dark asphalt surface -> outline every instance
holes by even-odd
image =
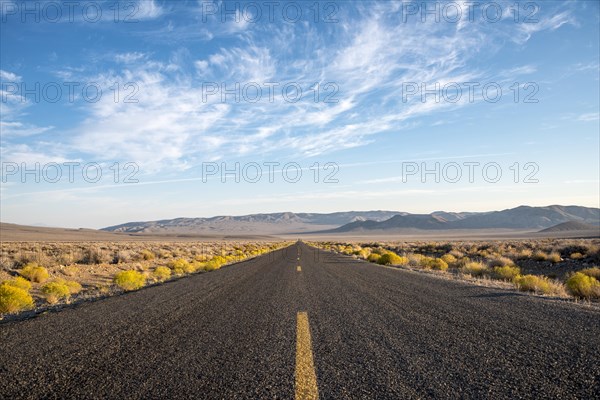
[[[294,399],[296,316],[300,310],[308,313],[320,399],[505,399],[591,399],[600,398],[600,312],[573,305],[495,289],[482,288],[417,273],[376,266],[299,244],[246,262],[115,297],[83,304],[23,321],[0,323],[0,399],[93,399],[97,398],[126,399],[176,398],[199,399]],[[298,247],[301,253],[302,272],[296,272]]]

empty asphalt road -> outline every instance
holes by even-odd
[[[5,399],[143,399],[166,398],[203,399],[286,399],[301,398],[342,399],[403,399],[424,398],[447,399],[595,399],[600,395],[600,313],[578,306],[495,289],[481,288],[412,272],[381,267],[315,249],[300,243],[264,256],[208,273],[195,275],[138,291],[23,320],[0,323],[0,398]]]

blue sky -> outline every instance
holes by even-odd
[[[599,38],[600,14],[598,1],[493,2],[472,9],[468,2],[306,2],[229,2],[144,0],[80,2],[75,7],[63,2],[1,1],[1,90],[2,222],[98,228],[128,221],[280,211],[313,212],[384,209],[412,212],[493,210],[528,205],[571,204],[599,207]],[[239,162],[239,183],[230,173],[222,183],[222,168],[234,169]],[[254,183],[258,165],[263,177]],[[422,176],[423,169],[436,170],[440,171]],[[223,87],[231,92],[221,97]]]

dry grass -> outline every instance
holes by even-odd
[[[594,278],[598,280],[600,280],[600,267],[590,267],[592,268],[588,268],[578,271],[586,275]]]
[[[447,254],[445,254],[439,258],[442,260],[449,266],[450,266],[454,267],[458,261],[458,259],[463,257],[462,253],[460,253],[460,257],[457,257],[456,255],[449,253]]]
[[[507,257],[500,256],[498,257],[494,257],[488,260],[488,265],[490,268],[501,267],[510,266],[514,265],[514,264],[513,260]]]
[[[519,267],[512,265],[507,265],[505,266],[500,266],[494,267],[492,275],[495,279],[511,281],[518,277],[521,273],[521,269]]]
[[[584,258],[583,254],[582,254],[578,252],[575,252],[570,255],[571,260],[572,259],[575,260],[579,260],[583,258]]]
[[[48,270],[34,262],[29,263],[19,271],[20,275],[30,281],[38,283],[43,283],[48,279],[49,275]]]
[[[408,264],[408,258],[399,256],[396,254],[391,252],[387,252],[377,259],[377,263],[381,265],[404,265]]]
[[[531,258],[536,261],[545,261],[548,259],[548,255],[546,252],[539,250],[537,251],[536,251],[532,254]]]
[[[353,248],[353,255],[376,262],[379,257],[387,252],[393,252],[408,259],[407,268],[419,270],[444,271],[444,267],[436,268],[437,260],[443,261],[448,267],[449,274],[443,274],[439,276],[454,276],[464,280],[476,282],[498,282],[504,285],[513,285],[524,291],[567,298],[577,298],[596,299],[595,283],[584,276],[594,278],[596,282],[600,281],[600,267],[596,267],[600,261],[600,239],[544,239],[526,240],[515,240],[444,242],[419,241],[409,242],[347,243],[317,242],[312,244],[325,249],[347,254],[348,248]],[[576,272],[581,272],[576,278],[572,278]],[[564,280],[556,280],[559,276]]]
[[[514,281],[516,286],[519,290],[533,292],[538,294],[553,295],[563,297],[567,295],[563,284],[549,279],[550,278],[532,275],[517,276]]]
[[[76,265],[67,265],[69,266],[60,267],[61,272],[65,275],[71,277],[75,276],[77,275],[79,271],[79,267]]]
[[[581,272],[577,272],[568,278],[566,282],[566,286],[569,292],[574,296],[581,298],[589,299],[600,298],[600,282],[596,278],[587,275]]]
[[[480,277],[488,274],[490,272],[489,271],[488,267],[484,264],[480,262],[468,262],[461,268],[461,272],[464,274],[470,275],[474,277]]]
[[[71,292],[69,286],[64,282],[58,281],[54,281],[45,284],[41,289],[41,293],[49,304],[55,304],[61,300],[67,300],[71,296]]]
[[[547,256],[547,260],[553,263],[557,263],[561,261],[561,257],[560,253],[556,252],[552,252]]]
[[[34,307],[34,301],[30,294],[24,289],[6,284],[0,284],[0,313],[13,313],[30,309]]]
[[[179,275],[183,275],[183,274],[195,272],[195,268],[186,260],[182,258],[181,258],[170,261],[167,265],[173,272],[174,274]]]
[[[377,263],[381,255],[377,253],[372,253],[367,257],[367,261]]]
[[[22,289],[28,292],[30,291],[32,286],[31,282],[24,278],[19,276],[15,277],[15,278],[2,282],[2,284]]]
[[[159,267],[156,267],[152,274],[153,279],[156,281],[161,282],[166,280],[170,278],[172,273],[170,268],[162,266],[157,266]]]
[[[445,271],[449,268],[448,263],[447,263],[441,258],[428,258],[426,263],[424,263],[424,267],[430,269],[440,271]]]
[[[115,275],[114,280],[115,284],[125,291],[130,291],[137,290],[145,286],[146,280],[145,276],[141,272],[133,270],[129,270],[120,272]]]
[[[208,271],[217,269],[227,264],[263,254],[289,244],[289,242],[250,242],[246,241],[208,242],[161,242],[157,241],[146,242],[0,242],[0,281],[9,281],[2,286],[24,290],[26,295],[32,298],[33,303],[32,307],[52,303],[67,302],[75,293],[79,292],[78,299],[89,299],[118,292],[119,286],[114,277],[124,271],[132,270],[142,275],[145,283],[146,279],[157,282],[170,279],[173,273],[182,276],[199,271]],[[4,289],[9,299],[23,293],[10,289]],[[137,284],[123,283],[124,287],[137,287]],[[14,309],[18,303],[14,307],[11,303],[3,309]],[[26,301],[21,309],[12,312],[26,309],[29,305]],[[169,264],[175,268],[170,270]],[[21,289],[29,285],[29,289]]]

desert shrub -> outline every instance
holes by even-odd
[[[170,258],[173,256],[169,249],[160,249],[157,253],[157,255],[159,258],[166,259]]]
[[[557,263],[561,261],[561,258],[560,253],[556,252],[553,252],[548,255],[547,260],[552,262],[553,263]]]
[[[471,260],[471,259],[467,257],[463,257],[459,259],[451,266],[454,268],[462,269],[465,266],[472,261]]]
[[[25,251],[21,251],[16,255],[15,256],[15,266],[24,266],[28,264],[37,262],[39,257],[38,256],[35,252]]]
[[[356,256],[362,259],[367,259],[370,254],[370,251],[366,249],[362,249],[356,252],[355,253]]]
[[[79,293],[82,289],[82,285],[79,283],[75,281],[69,280],[65,281],[64,282],[69,289],[70,294],[75,294]]]
[[[142,288],[145,284],[146,279],[144,275],[138,271],[132,270],[122,271],[116,274],[114,278],[115,284],[125,291],[129,291],[136,290]]]
[[[430,264],[434,258],[426,256],[421,256],[418,260],[418,266],[425,268],[430,268]]]
[[[114,255],[112,261],[113,264],[128,263],[132,262],[134,257],[132,256],[132,252],[127,250],[120,250],[122,251],[117,251]]]
[[[515,258],[518,259],[526,259],[533,258],[533,252],[531,249],[527,248],[523,249],[522,249],[515,254]]]
[[[566,257],[578,253],[582,255],[587,253],[589,248],[588,244],[579,242],[567,242],[561,246],[557,249],[560,253]]]
[[[446,254],[445,254],[439,258],[442,260],[448,265],[454,265],[457,261],[457,257],[454,255],[450,253]]]
[[[593,298],[600,298],[600,283],[596,278],[592,277],[580,272],[576,272],[567,279],[566,284],[568,290],[573,296],[590,299]]]
[[[493,268],[493,275],[492,275],[495,279],[504,280],[512,280],[520,275],[521,271],[518,266],[510,265],[503,266],[497,266]]]
[[[479,262],[468,262],[462,267],[461,268],[461,272],[468,274],[475,277],[479,277],[484,275],[488,272],[488,268],[483,263]]]
[[[585,254],[586,257],[591,259],[594,262],[600,262],[600,246],[594,244],[590,244]]]
[[[133,269],[134,269],[141,272],[146,271],[149,267],[150,266],[141,263],[137,263],[133,265]]]
[[[156,267],[152,274],[154,280],[161,282],[166,280],[170,278],[171,276],[171,269],[167,267],[163,266],[159,266],[157,267]]]
[[[499,256],[501,257],[496,257],[489,259],[488,263],[489,267],[493,268],[496,267],[501,267],[514,265],[514,263],[510,258]]]
[[[342,253],[350,255],[354,252],[354,250],[352,246],[345,246],[341,251]]]
[[[492,252],[491,254],[488,250],[480,250],[475,254],[482,258],[486,258],[492,256]]]
[[[76,261],[75,258],[70,250],[66,250],[64,251],[63,251],[55,257],[55,260],[56,264],[63,265],[68,265],[72,264]]]
[[[29,293],[24,289],[3,283],[4,284],[0,284],[0,313],[12,313],[33,308],[34,304],[33,299]]]
[[[6,270],[11,269],[15,266],[15,262],[12,258],[8,257],[5,257],[4,253],[0,253],[0,270]]]
[[[190,273],[194,272],[194,269],[192,265],[186,260],[182,258],[178,258],[180,259],[173,260],[171,261],[167,264],[169,268],[171,268],[176,275],[181,275],[186,273]]]
[[[376,253],[371,253],[367,258],[368,261],[371,262],[375,263],[378,262],[378,261],[381,256],[380,254]]]
[[[155,254],[151,251],[147,249],[143,249],[139,254],[140,258],[147,261],[153,260],[155,258]]]
[[[408,263],[408,259],[406,257],[402,257],[394,253],[390,252],[389,252],[380,256],[378,260],[377,261],[378,264],[383,265],[405,265]]]
[[[407,257],[409,261],[409,265],[413,266],[417,266],[421,265],[421,261],[425,257],[420,254],[416,254],[413,253],[409,254],[408,253]]]
[[[445,271],[448,269],[448,263],[446,262],[441,258],[437,258],[430,260],[428,264],[428,267],[434,270]]]
[[[519,276],[514,279],[514,282],[517,288],[522,291],[529,291],[537,293],[546,294],[560,294],[564,293],[564,287],[562,284],[552,281],[546,277],[539,276],[533,275],[525,275],[523,276]]]
[[[382,255],[386,253],[386,251],[385,249],[380,247],[375,247],[377,248],[373,248],[371,252],[375,254]]]
[[[531,257],[533,259],[536,261],[546,261],[548,257],[548,254],[542,251],[539,250],[534,252],[533,253]]]
[[[78,263],[89,265],[107,263],[111,262],[112,258],[107,252],[97,248],[87,248],[82,251],[82,255]]]
[[[205,262],[209,260],[210,258],[211,257],[205,254],[199,254],[201,255],[196,255],[194,258],[195,261],[200,262]],[[258,251],[252,251],[250,255],[255,256],[259,254]]]
[[[460,259],[460,258],[464,257],[464,253],[456,249],[453,250],[448,253],[448,254],[452,256],[456,259]]]
[[[224,257],[220,256],[216,256],[211,259],[205,264],[204,268],[206,271],[210,271],[218,269],[223,265],[227,263],[227,261]]]
[[[578,260],[583,258],[583,254],[578,252],[577,252],[570,254],[570,258],[574,260]]]
[[[585,269],[578,271],[586,275],[594,278],[598,280],[600,280],[600,267],[595,267],[597,266]]]
[[[204,268],[207,263],[204,262],[192,261],[189,265],[185,271],[187,274],[191,274],[198,271],[199,270]],[[226,262],[222,263],[224,264],[228,263]]]
[[[47,269],[41,266],[36,263],[29,263],[19,271],[20,275],[32,282],[43,283],[48,279],[49,275]]]
[[[6,285],[14,287],[19,288],[28,292],[31,288],[31,282],[26,279],[22,277],[19,276],[12,279],[2,282],[2,285]]]
[[[200,270],[205,270],[207,263],[208,262],[202,262],[194,261],[191,263],[191,267],[193,270],[193,272],[196,272]]]
[[[106,294],[110,293],[110,286],[106,284],[97,284],[96,283],[95,288],[100,294]]]
[[[77,275],[79,271],[79,267],[78,267],[75,265],[70,265],[62,268],[61,267],[61,271],[64,275],[69,276],[73,276]]]
[[[62,299],[67,299],[70,297],[71,293],[69,286],[63,281],[51,281],[53,282],[46,283],[41,289],[42,294],[48,303],[52,304],[56,303]]]

